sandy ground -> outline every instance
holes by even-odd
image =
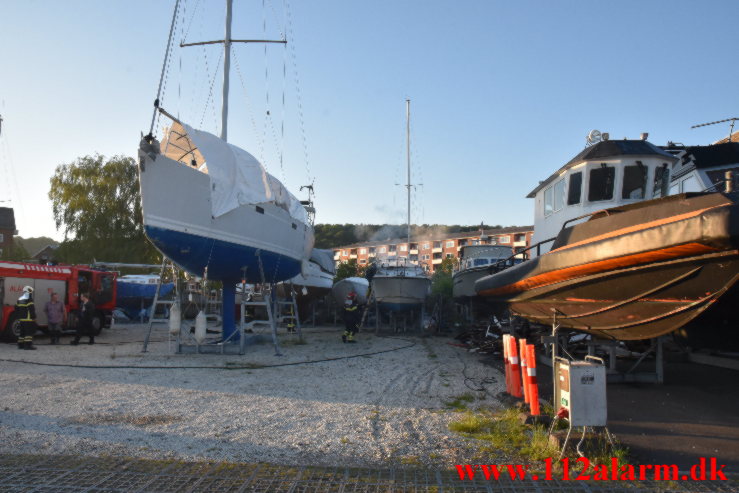
[[[0,344],[0,390],[3,396],[0,412],[0,453],[26,453],[114,455],[150,458],[171,457],[196,460],[259,461],[290,465],[395,466],[402,464],[447,467],[475,454],[475,444],[449,431],[448,423],[460,416],[445,404],[466,393],[476,397],[470,407],[497,407],[494,396],[504,389],[504,380],[498,371],[482,363],[480,357],[448,344],[452,339],[405,336],[399,338],[360,333],[357,344],[341,344],[339,327],[304,329],[305,344],[297,344],[295,335],[281,334],[283,356],[276,356],[271,344],[248,345],[246,355],[176,354],[164,326],[155,326],[148,353],[141,353],[146,325],[120,325],[104,331],[95,345],[70,346],[66,337],[61,346],[48,346],[48,338],[36,338],[37,351],[21,351],[11,344]],[[482,384],[486,391],[472,392],[465,383],[476,389]],[[332,361],[305,363],[327,358],[345,358]]]

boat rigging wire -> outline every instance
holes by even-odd
[[[180,0],[176,0],[175,6],[172,18],[165,55],[161,72],[157,95],[154,104],[154,109],[149,132],[149,136],[153,136],[153,132],[158,113],[157,110],[161,102],[161,96],[167,67],[171,52],[171,46],[176,22],[178,15]]]

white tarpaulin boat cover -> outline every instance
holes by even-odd
[[[246,151],[225,142],[216,136],[207,132],[197,130],[184,123],[183,127],[194,144],[205,159],[205,163],[211,182],[211,196],[212,216],[218,217],[243,205],[271,202],[288,211],[291,217],[303,223],[308,224],[307,212],[299,200],[284,187],[281,182],[267,172],[255,157]]]
[[[333,259],[334,254],[332,250],[320,249],[313,249],[311,253],[310,261],[311,261],[317,264],[326,272],[331,274],[335,274],[336,270],[334,258]]]

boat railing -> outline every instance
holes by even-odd
[[[541,245],[555,241],[556,237],[552,237],[538,242],[535,244],[516,252],[510,256],[495,263],[490,265],[488,269],[489,273],[492,274],[501,270],[507,266],[509,262],[513,263],[519,256],[523,255],[523,260],[528,260],[529,258],[528,252],[536,248],[537,257],[541,255]]]

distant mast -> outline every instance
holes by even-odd
[[[406,104],[407,122],[406,126],[407,162],[407,226],[408,256],[409,254],[408,260],[410,260],[411,227],[410,211],[411,207],[411,179],[410,156],[410,99],[406,99]]]

